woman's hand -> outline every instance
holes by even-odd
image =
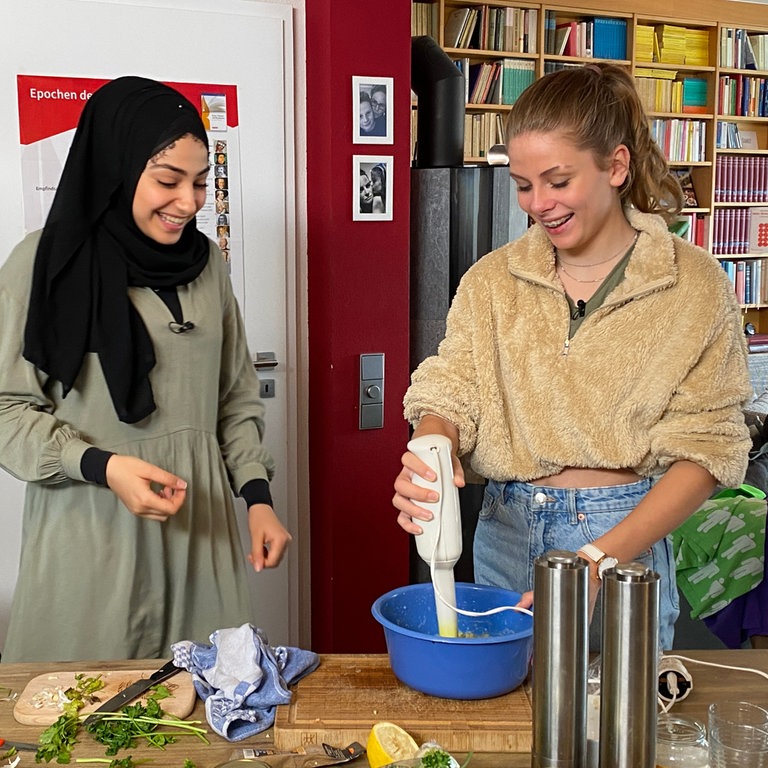
[[[589,558],[582,554],[579,555],[588,562],[588,572],[587,576],[588,584],[588,594],[587,599],[588,619],[587,617],[588,624],[591,624],[598,594],[602,585],[602,582],[598,575],[597,565]]]
[[[521,608],[530,609],[532,608],[534,595],[533,591],[527,591],[522,594],[520,599],[516,605]]]
[[[248,511],[248,523],[251,539],[251,551],[247,557],[257,573],[266,568],[273,568],[279,564],[292,538],[291,534],[287,531],[277,517],[271,506],[264,504],[253,504]]]
[[[394,482],[395,494],[392,501],[393,505],[399,512],[397,522],[408,533],[418,535],[424,532],[415,520],[428,521],[432,519],[432,513],[417,504],[438,502],[439,495],[433,490],[417,485],[413,482],[413,476],[417,475],[430,482],[436,480],[435,472],[412,452],[406,452],[401,459],[403,468]],[[451,454],[455,485],[460,488],[465,484],[463,470],[456,454],[456,448],[459,443],[459,431],[453,423],[433,414],[425,414],[412,434],[414,439],[423,435],[440,434],[449,438],[453,447]]]
[[[187,483],[173,474],[154,465],[132,456],[115,454],[109,458],[106,468],[106,478],[108,486],[118,497],[132,514],[142,518],[164,522],[171,516],[176,514],[185,500]]]
[[[407,451],[402,457],[403,468],[397,477],[394,484],[395,492],[392,503],[399,512],[397,522],[403,529],[409,533],[417,535],[423,533],[422,529],[415,520],[428,521],[432,519],[432,513],[417,504],[437,502],[440,496],[436,491],[417,485],[412,481],[415,474],[430,482],[436,480],[435,472],[414,454]],[[454,484],[459,488],[465,485],[463,470],[457,456],[452,452],[452,462],[454,477]]]
[[[588,623],[591,623],[599,590],[602,582],[595,576],[591,574],[588,577]],[[534,591],[527,591],[522,594],[517,604],[517,607],[529,609],[533,606],[534,600]]]

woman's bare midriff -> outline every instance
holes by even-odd
[[[575,468],[567,467],[557,474],[537,479],[530,484],[545,486],[568,488],[587,488],[616,485],[630,484],[638,481],[641,477],[629,468],[615,469],[585,468]]]

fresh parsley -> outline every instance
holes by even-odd
[[[75,674],[75,685],[65,690],[65,695],[68,700],[63,709],[64,714],[72,714],[76,715],[85,705],[100,701],[95,694],[105,686],[100,674],[95,677],[86,677],[83,673]]]
[[[450,768],[451,764],[451,759],[449,754],[443,750],[435,748],[428,751],[421,757],[421,762],[422,768]]]
[[[36,763],[55,761],[60,764],[69,764],[71,760],[71,752],[77,740],[77,735],[79,727],[79,718],[77,713],[71,714],[64,713],[54,723],[42,732],[39,741],[39,747],[35,755]]]
[[[126,705],[118,712],[100,715],[84,729],[97,741],[105,745],[107,757],[115,756],[122,749],[134,748],[142,739],[152,746],[162,749],[168,744],[175,743],[180,735],[194,735],[208,745],[206,730],[200,726],[200,721],[185,721],[165,713],[159,702],[171,695],[169,689],[163,685],[153,686],[145,704],[138,702]],[[80,677],[71,697],[67,694],[72,706],[68,706],[59,718],[41,734],[38,749],[35,756],[36,763],[55,761],[60,764],[70,764],[72,751],[82,724],[79,712],[89,699],[103,684],[97,686],[96,679]],[[110,761],[109,768],[132,768],[137,764],[130,757]],[[194,768],[194,764],[187,759],[183,768]],[[98,758],[78,762],[109,762]]]
[[[450,754],[440,748],[433,748],[425,752],[421,758],[421,768],[450,768],[452,763]],[[466,768],[472,758],[472,753],[469,753],[461,768]]]
[[[145,704],[138,702],[124,706],[119,712],[102,715],[86,726],[86,730],[99,742],[106,746],[106,755],[111,756],[116,755],[120,749],[134,748],[141,738],[151,746],[162,749],[169,744],[175,743],[182,734],[194,735],[207,744],[206,729],[199,727],[200,721],[187,721],[171,716],[164,712],[159,702],[171,694],[165,685],[159,685],[152,688]]]

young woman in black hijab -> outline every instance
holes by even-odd
[[[170,643],[184,639],[205,641],[213,630],[252,620],[232,491],[246,499],[251,545],[248,558],[256,570],[278,565],[291,537],[273,512],[268,483],[274,464],[262,445],[263,409],[240,315],[220,251],[196,228],[195,215],[205,201],[209,165],[207,135],[195,107],[172,88],[144,78],[122,77],[98,89],[83,110],[45,228],[18,244],[0,272],[0,465],[27,483],[20,568],[3,661],[145,658],[168,656]]]

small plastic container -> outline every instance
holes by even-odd
[[[657,725],[656,764],[658,768],[708,768],[709,762],[708,745],[705,725],[697,720],[669,714],[659,716]]]

